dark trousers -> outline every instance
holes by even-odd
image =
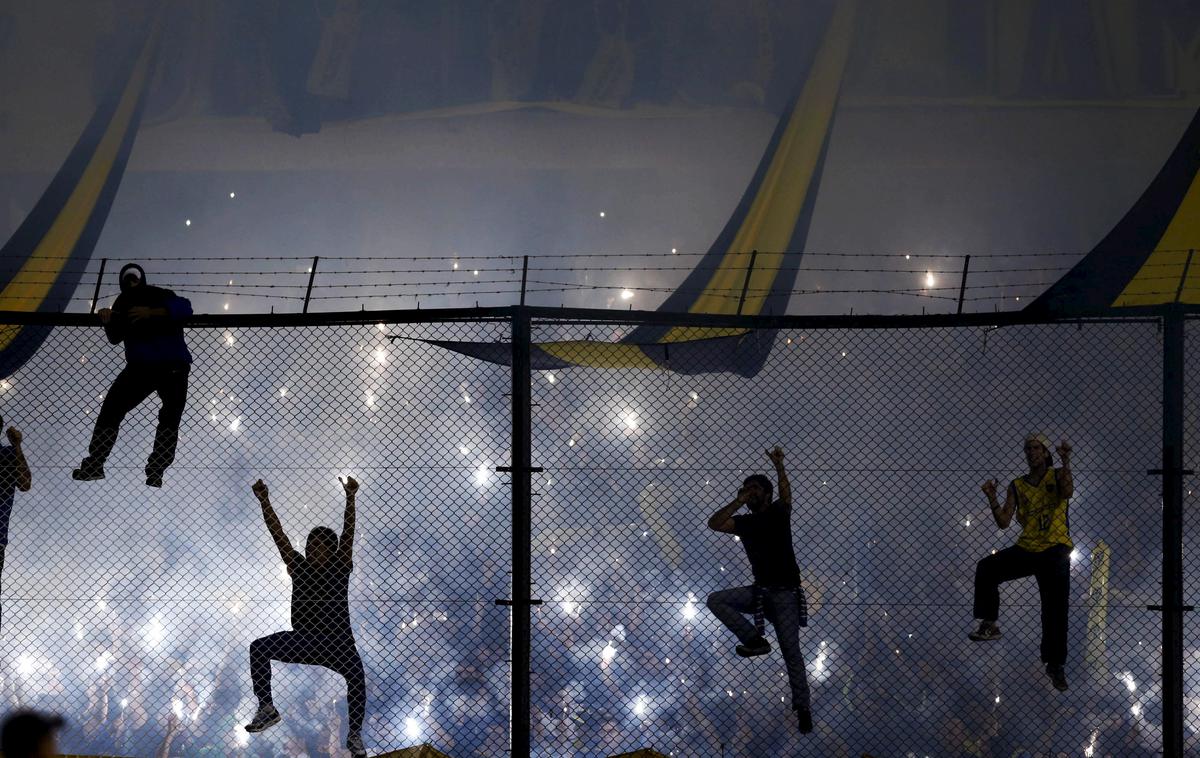
[[[784,660],[792,696],[792,708],[807,710],[811,708],[805,662],[799,640],[799,630],[802,618],[807,618],[802,606],[806,605],[800,589],[763,588],[763,613],[775,629],[777,640]],[[744,644],[752,643],[758,636],[756,626],[745,617],[755,613],[755,588],[751,585],[712,592],[707,599],[707,608]]]
[[[107,459],[117,438],[120,426],[126,415],[154,393],[158,394],[162,403],[158,418],[154,447],[146,466],[147,473],[163,473],[175,459],[179,427],[186,401],[190,366],[186,363],[128,364],[116,378],[104,400],[92,434],[88,457],[90,463],[102,466]]]
[[[271,686],[271,660],[287,663],[321,666],[340,674],[346,680],[349,723],[349,732],[360,733],[365,714],[366,696],[364,669],[353,638],[347,637],[291,631],[282,631],[256,640],[250,644],[250,665],[253,690],[261,705],[272,703]]]
[[[1032,552],[1016,546],[1009,547],[979,561],[976,566],[973,612],[975,618],[995,622],[999,614],[999,586],[1006,582],[1030,576],[1036,577],[1040,596],[1042,633],[1040,650],[1043,663],[1061,665],[1065,663],[1067,651],[1068,614],[1070,575],[1070,548],[1064,545],[1056,545],[1039,552]]]

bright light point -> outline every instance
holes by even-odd
[[[236,193],[234,192],[230,192],[228,196],[232,199],[236,197]]]
[[[456,260],[452,265],[452,269],[454,270],[458,270],[459,266],[459,264]]]
[[[107,668],[112,659],[112,654],[107,651],[105,651],[98,656],[94,662],[94,667],[97,672],[104,672]]]
[[[482,487],[487,485],[490,480],[490,472],[486,464],[481,464],[474,474],[474,479],[476,486]]]
[[[460,445],[458,449],[461,455],[466,455],[470,452],[469,448],[465,445]]]
[[[33,657],[28,654],[23,654],[17,658],[17,670],[20,675],[24,677],[28,677],[32,675],[36,668],[36,662]]]
[[[1130,693],[1135,692],[1137,686],[1131,673],[1127,671],[1122,674],[1119,678],[1123,681],[1127,689]]]
[[[387,351],[382,347],[376,349],[373,354],[375,362],[379,365],[386,365],[388,358]]]
[[[247,732],[240,726],[234,728],[234,740],[238,747],[244,747],[248,746],[250,735],[251,734]]]
[[[229,430],[235,433],[240,430],[241,420],[240,415],[232,419],[229,426]]]
[[[604,211],[600,211],[599,214],[599,215],[601,218],[605,218],[606,217],[606,213]]]
[[[224,336],[224,340],[228,346],[232,346],[235,341],[234,335],[230,332],[226,332]]]
[[[1072,563],[1077,562],[1080,558],[1080,553],[1078,549],[1073,549],[1070,554],[1070,559]]]
[[[240,601],[233,601],[229,606],[230,612],[234,615],[239,615],[242,609],[242,605]]]
[[[925,278],[925,283],[927,287],[933,287],[936,282],[934,275],[930,272],[927,271]]]
[[[479,275],[479,271],[480,270],[476,269],[472,272],[474,276],[478,276]]]
[[[560,604],[560,607],[565,616],[578,616],[580,608],[579,604],[571,601],[565,601]],[[551,550],[553,554],[553,547]]]
[[[385,324],[381,323],[377,323],[376,327],[379,332],[383,332],[387,329],[386,328]]]
[[[11,387],[11,383],[7,380],[0,380],[0,389],[6,390]]]
[[[632,299],[634,295],[633,291],[627,289],[623,289],[620,294],[620,295],[623,300],[627,300]]]
[[[685,621],[691,621],[695,619],[698,613],[696,608],[694,595],[689,592],[689,597],[682,610],[682,615]]]
[[[416,719],[412,717],[407,717],[405,720],[405,734],[408,739],[414,740],[420,737],[421,732],[420,725]]]
[[[610,640],[601,651],[601,660],[604,665],[610,664],[615,657],[617,650],[612,645]]]
[[[966,527],[970,527],[971,523],[971,519],[969,517],[965,519],[964,520],[964,526]]]
[[[640,695],[636,698],[633,709],[635,714],[640,717],[646,714],[646,700],[645,696]]]
[[[172,710],[176,718],[182,718],[183,714],[183,706],[182,701],[178,699],[174,699],[172,702]]]
[[[368,392],[366,395],[365,400],[367,407],[371,408],[375,407],[377,399],[376,395],[372,392]]]
[[[998,694],[996,697],[995,695],[994,702],[995,704],[999,704],[1000,700],[1000,696]]]
[[[906,260],[910,260],[911,256],[910,254],[905,254],[905,258]]]
[[[547,372],[545,375],[547,382],[551,384],[555,384],[557,380],[556,375],[552,372]]]
[[[128,706],[128,699],[123,697],[120,701],[120,707],[124,709]]]
[[[310,267],[308,267],[305,273],[307,273],[311,274],[312,272],[312,268]]]
[[[1142,707],[1140,703],[1135,703],[1131,708],[1131,714],[1136,718],[1140,718],[1142,714]]]
[[[568,442],[568,447],[574,447],[576,443],[575,439],[571,438]]]
[[[677,249],[673,247],[671,250],[672,255],[673,254],[677,254]]]
[[[626,428],[630,430],[637,429],[639,424],[639,418],[635,411],[627,410],[621,414],[621,419]]]
[[[288,388],[284,387],[279,390],[280,397],[286,397],[288,393]]]
[[[468,393],[464,392],[461,398],[464,404],[470,404],[472,401],[472,399]]]
[[[145,629],[144,634],[144,638],[147,645],[152,648],[157,648],[165,638],[165,629],[161,620],[160,616],[156,614],[151,620]]]
[[[223,310],[229,311],[230,304],[226,302],[226,303],[223,304]]]
[[[186,219],[185,222],[185,226],[189,226],[190,227],[192,223],[190,219]]]
[[[690,392],[689,393],[689,397],[693,402],[697,402],[699,398],[698,392],[692,391]]]

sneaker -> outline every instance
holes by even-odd
[[[89,481],[103,479],[105,478],[105,472],[102,464],[97,464],[87,458],[81,462],[80,466],[72,471],[72,479],[80,481]]]
[[[772,648],[765,638],[760,637],[748,644],[740,644],[735,647],[735,652],[740,656],[746,658],[754,657],[769,654]]]
[[[147,472],[146,477],[146,485],[157,488],[161,488],[163,485],[163,474],[160,472]]]
[[[347,738],[346,743],[346,747],[354,758],[365,758],[367,753],[360,733],[350,733]]]
[[[985,620],[980,622],[979,627],[968,634],[969,639],[976,641],[990,641],[999,639],[1001,636],[1000,628],[994,623]]]
[[[798,728],[800,733],[805,734],[811,733],[813,730],[811,711],[808,709],[796,709],[796,713],[798,721]]]
[[[1068,684],[1065,675],[1064,665],[1046,664],[1046,673],[1050,678],[1054,687],[1059,691],[1068,691]]]
[[[247,732],[254,733],[261,732],[281,721],[281,717],[276,708],[272,705],[260,705],[251,722],[244,727]]]

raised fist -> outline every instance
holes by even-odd
[[[252,491],[259,500],[263,500],[269,497],[269,491],[267,485],[259,478],[252,486]]]
[[[997,492],[997,483],[995,479],[989,479],[983,483],[982,490],[989,499],[995,499]]]
[[[357,492],[359,485],[357,481],[352,477],[348,476],[344,481],[339,476],[339,480],[343,485],[344,490],[347,495],[353,495]]]

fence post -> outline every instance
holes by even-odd
[[[91,304],[89,312],[94,314],[99,295],[107,260],[106,258],[102,258]]]
[[[957,313],[960,314],[962,313],[968,272],[969,268],[970,255],[965,255],[964,263],[960,283],[960,288],[957,305]]]
[[[754,267],[758,251],[753,249],[746,272],[740,297],[737,308],[737,314],[741,315]]]
[[[511,632],[511,757],[526,758],[530,755],[531,606],[535,603],[531,598],[531,473],[535,470],[531,464],[531,324],[528,310],[522,305],[513,309],[512,330],[512,429],[511,490],[512,525]]]
[[[311,268],[302,310],[303,313],[307,313],[312,289],[317,269],[319,258],[319,256],[314,256]]]
[[[520,305],[523,306],[526,304],[526,289],[528,266],[528,255],[524,255],[523,260],[520,296]]]
[[[1163,335],[1162,470],[1153,472],[1162,475],[1163,530],[1162,561],[1162,634],[1163,687],[1162,692],[1163,722],[1163,755],[1183,755],[1183,612],[1188,609],[1183,605],[1183,545],[1182,512],[1183,476],[1191,472],[1183,469],[1184,359],[1184,321],[1182,308],[1171,304],[1163,310]]]

